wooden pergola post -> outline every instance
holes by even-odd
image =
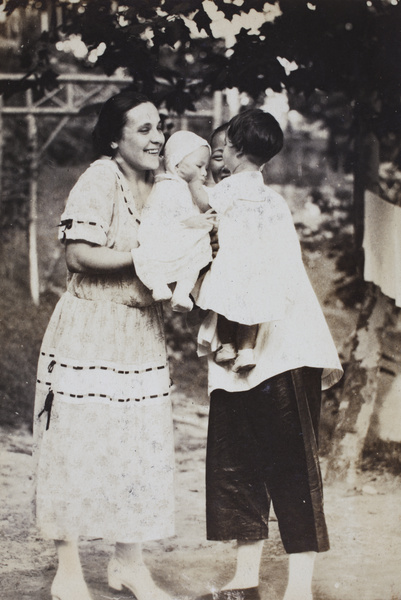
[[[3,167],[2,169],[3,161],[3,139],[4,139],[3,120],[2,110],[3,104],[3,99],[1,95],[0,98],[0,207],[2,203],[2,195],[3,189],[2,185],[3,177]]]
[[[33,303],[38,307],[40,294],[39,283],[39,274],[37,248],[37,221],[38,217],[37,210],[38,170],[38,135],[36,118],[34,114],[27,114],[28,145],[29,151],[29,215],[28,238],[29,265],[30,287],[31,295]],[[32,90],[27,90],[27,102],[28,108],[32,106]]]

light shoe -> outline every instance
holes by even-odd
[[[161,284],[161,285],[154,287],[152,291],[152,296],[154,300],[158,302],[170,300],[172,297],[172,293],[169,287],[165,284]]]
[[[256,366],[256,363],[254,354],[254,350],[251,348],[247,348],[238,351],[237,357],[233,364],[232,369],[235,373],[242,373],[248,371]]]
[[[122,564],[115,556],[110,561],[108,567],[108,583],[110,588],[119,591],[124,587],[130,590],[138,600],[172,600],[170,596],[155,584],[146,565],[136,565],[134,566]]]
[[[229,343],[225,343],[217,350],[214,359],[217,364],[222,364],[228,362],[235,359],[237,355],[236,349],[233,344]]]
[[[77,579],[63,577],[59,576],[57,572],[51,587],[51,594],[52,600],[93,600],[86,583],[83,578],[75,578]]]

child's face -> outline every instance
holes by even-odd
[[[209,168],[212,174],[213,180],[217,183],[226,177],[230,175],[230,171],[229,171],[224,163],[223,156],[224,147],[225,143],[225,133],[226,132],[222,131],[213,138],[212,147],[212,152],[209,165]]]
[[[234,173],[239,163],[238,155],[238,151],[231,143],[227,135],[225,135],[225,142],[223,154],[223,161],[226,168],[232,173]]]
[[[207,169],[210,157],[209,147],[203,146],[184,157],[177,166],[177,170],[178,174],[183,173],[188,173],[192,174],[192,178],[200,179],[201,181],[205,182],[207,174]]]

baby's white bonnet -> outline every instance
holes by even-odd
[[[175,168],[185,157],[201,147],[204,146],[208,147],[210,152],[210,147],[207,141],[193,132],[181,130],[174,133],[170,136],[165,145],[164,152],[165,167],[167,171],[175,174],[176,172]]]

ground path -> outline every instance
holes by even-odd
[[[314,584],[315,600],[401,600],[401,481],[393,476],[367,472],[360,474],[356,489],[350,490],[339,484],[326,486],[326,508],[332,547],[331,551],[318,556]],[[167,541],[150,543],[145,546],[147,562],[157,582],[179,600],[189,599],[228,580],[232,572],[235,549],[233,544],[212,543],[205,540],[204,507],[204,454],[208,408],[198,406],[177,392],[173,395],[176,421],[177,475],[177,536]],[[55,573],[56,561],[52,543],[42,541],[30,523],[31,437],[27,431],[2,432],[0,445],[0,480],[2,500],[0,504],[1,545],[0,556],[0,600],[48,600],[50,585]],[[95,600],[133,598],[129,592],[111,592],[106,583],[106,564],[113,547],[100,540],[82,543],[82,558],[86,576]],[[261,588],[263,600],[281,600],[285,586],[287,558],[282,548],[274,519],[271,523],[271,538],[264,549]]]
[[[401,600],[401,479],[381,473],[366,472],[359,474],[355,489],[349,489],[343,484],[330,484],[325,487],[326,510],[332,549],[317,558],[314,584],[315,600]],[[178,600],[191,599],[229,580],[233,571],[235,548],[233,544],[212,543],[205,540],[204,490],[204,466],[207,419],[207,408],[176,389],[173,393],[174,413],[176,421],[177,507],[177,533],[175,538],[161,542],[154,542],[145,546],[145,556],[156,582]],[[52,543],[41,540],[30,522],[30,502],[32,467],[30,433],[25,430],[0,431],[0,600],[50,600],[50,584],[55,574],[56,558]],[[308,270],[323,306],[338,348],[351,335],[354,317],[337,308],[333,285],[336,275],[334,262],[317,250],[307,255]],[[113,546],[100,540],[82,542],[82,561],[94,600],[113,600],[134,598],[127,592],[113,593],[107,586],[106,565]],[[265,546],[261,577],[262,600],[282,600],[287,574],[287,558],[281,545],[276,522],[271,520],[271,538]]]

